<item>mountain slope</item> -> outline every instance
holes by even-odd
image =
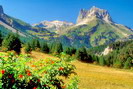
[[[133,35],[133,31],[128,28],[125,26],[118,24],[114,23],[114,22],[108,12],[105,10],[94,7],[93,7],[89,10],[81,10],[77,20],[77,24],[64,30],[64,32],[60,34],[65,35],[70,39],[73,40],[74,44],[72,45],[76,44],[76,47],[80,47],[80,46],[84,45],[88,47],[96,46],[101,45],[108,44],[113,42],[119,39],[123,38],[127,38],[132,35]]]
[[[25,22],[15,18],[7,15],[7,14],[4,13],[3,8],[4,7],[0,6],[0,26],[2,26],[7,29],[6,30],[7,34],[9,32],[7,31],[12,32],[16,33],[16,32],[20,35],[24,37],[29,37],[33,38],[34,37],[40,37],[38,38],[44,37],[42,38],[49,36],[53,37],[51,36],[55,35],[49,31],[48,30],[44,28],[34,27],[29,24]],[[0,29],[0,30],[5,32],[4,30]]]

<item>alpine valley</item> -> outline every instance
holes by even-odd
[[[57,21],[59,20],[53,21],[42,21],[39,23],[38,23],[31,25],[25,22],[10,16],[6,15],[3,10],[2,6],[0,6],[0,29],[2,33],[6,34],[10,32],[18,33],[22,38],[24,38],[26,37],[30,39],[31,38],[37,37],[37,38],[50,42],[57,41],[57,40],[61,42],[64,46],[73,46],[77,48],[84,46],[88,48],[97,46],[102,45],[109,44],[116,41],[121,40],[128,40],[133,39],[133,30],[123,25],[115,23],[111,17],[108,11],[103,9],[98,8],[94,6],[89,10],[81,9],[81,11],[79,13],[76,24],[70,22],[62,21]]]

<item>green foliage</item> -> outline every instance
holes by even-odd
[[[122,68],[122,62],[119,60],[117,60],[113,65],[113,67],[118,68]]]
[[[131,43],[132,43],[132,40],[127,41],[121,42],[120,41],[109,44],[109,47],[115,50],[119,50]]]
[[[53,42],[50,48],[51,48],[51,52],[55,54],[61,54],[59,53],[63,52],[63,47],[61,43],[59,42]]]
[[[101,46],[92,47],[87,50],[88,53],[91,54],[99,54],[104,51],[104,49],[108,46],[106,45],[99,45]]]
[[[103,57],[101,57],[103,56],[99,57],[99,63],[102,67],[103,66],[105,65],[105,61]]]
[[[70,81],[70,83],[67,88],[70,89],[78,89],[78,85],[79,81],[78,77],[73,77]]]
[[[127,41],[123,42],[125,41],[117,42],[113,43],[109,45],[109,49],[110,47],[113,51],[108,54],[109,55],[99,56],[98,57],[95,55],[91,55],[94,62],[97,63],[98,63],[103,66],[106,65],[112,67],[121,68],[130,69],[133,65],[132,60],[133,62],[133,41],[131,40],[129,41]],[[98,53],[96,49],[97,49],[97,46],[95,50],[95,48],[91,48],[91,50],[89,48],[88,53],[88,54],[92,53],[99,54],[99,50],[98,49]],[[93,52],[91,52],[92,49]]]
[[[92,62],[92,60],[91,56],[87,54],[86,48],[82,47],[83,48],[79,48],[76,53],[77,60],[78,59],[81,61],[88,62]]]
[[[65,48],[64,52],[69,55],[71,55],[70,48],[68,47],[66,48]]]
[[[20,51],[21,47],[21,42],[17,34],[9,33],[4,39],[2,43],[2,48],[6,50],[4,51],[9,51],[13,50],[17,52],[18,53],[20,53],[21,49]]]
[[[132,58],[128,58],[126,62],[124,64],[124,68],[126,69],[130,69],[132,65],[131,61],[132,63]]]
[[[40,43],[38,39],[33,39],[31,42],[31,46],[32,50],[37,50],[37,48],[40,48]]]
[[[68,78],[70,74],[75,72],[74,71],[75,67],[73,65],[69,64],[64,61],[57,60],[51,59],[42,60],[35,62],[34,59],[32,59],[26,55],[22,55],[16,56],[13,54],[11,53],[7,55],[2,55],[7,57],[1,57],[0,59],[3,61],[0,61],[0,72],[1,70],[0,77],[0,87],[4,89],[62,89],[66,88],[67,89],[71,89],[68,87],[71,87],[73,89],[78,89],[78,82],[77,77],[74,76],[66,85],[60,77],[62,76]],[[31,66],[26,64],[29,62],[32,62],[30,61],[34,61],[34,64]]]
[[[4,34],[4,36],[11,32],[10,30],[5,27],[1,25],[0,26],[0,30],[3,36]]]
[[[26,43],[25,48],[26,49],[24,49],[26,53],[30,53],[32,51],[31,48],[30,43]]]
[[[3,38],[0,30],[0,47],[2,44]]]
[[[71,62],[77,59],[75,58],[77,57],[69,55],[63,52],[61,53],[59,58],[67,62]]]
[[[93,62],[97,62],[98,64],[99,61],[99,57],[95,55],[91,55],[92,59]]]
[[[67,54],[72,56],[72,55],[76,53],[76,49],[72,47],[68,47],[66,48],[65,48],[64,52]]]
[[[48,46],[46,42],[43,42],[41,46],[41,51],[45,53],[49,53],[49,51],[50,51]]]

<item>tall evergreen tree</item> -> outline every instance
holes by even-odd
[[[75,54],[76,53],[76,49],[73,47],[69,50],[71,50],[71,54]]]
[[[30,53],[32,51],[31,48],[30,43],[26,43],[25,47],[25,51],[26,53]]]
[[[69,55],[71,55],[71,51],[69,47],[68,47],[66,48],[65,48],[64,52]]]
[[[14,50],[15,51],[18,53],[20,53],[21,46],[21,42],[17,34],[9,33],[4,39],[2,43],[2,47],[6,49],[6,51]]]
[[[88,57],[87,52],[85,47],[81,47],[83,48],[78,49],[76,54],[77,58],[78,59],[82,61],[89,62],[92,60],[92,59]]]
[[[37,50],[35,49],[40,48],[40,43],[38,39],[33,39],[31,42],[32,51],[33,50]]]
[[[59,53],[63,52],[63,48],[61,43],[59,42],[55,42],[51,45],[51,47],[52,45],[51,50],[52,53],[61,54]]]
[[[76,49],[72,47],[69,47],[65,48],[64,52],[67,54],[73,56],[71,55],[76,53]]]
[[[49,48],[47,44],[48,43],[43,42],[41,46],[41,51],[45,53],[49,53]]]

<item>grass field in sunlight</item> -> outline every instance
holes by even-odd
[[[91,64],[84,63],[77,61],[76,61],[72,63],[76,66],[77,70],[76,71],[80,79],[79,89],[133,89],[133,72],[132,72],[128,70],[123,70],[112,68],[104,67]]]

